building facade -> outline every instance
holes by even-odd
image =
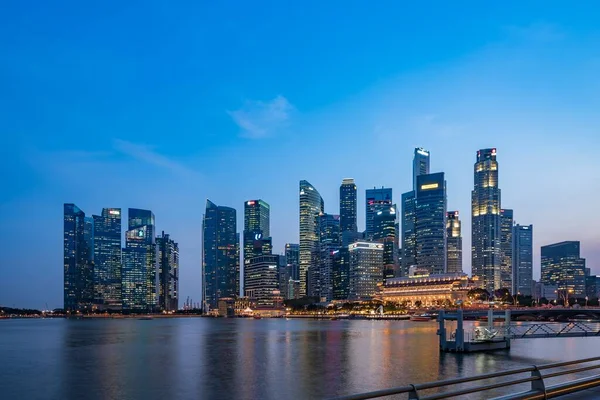
[[[446,251],[446,234],[447,230],[446,223],[447,202],[446,197],[446,184],[443,172],[425,175],[418,175],[417,180],[415,217],[416,245],[416,264],[419,269],[424,269],[428,270],[430,274],[445,274],[447,269],[446,264],[447,249]]]
[[[458,211],[448,211],[447,214],[446,226],[447,234],[447,274],[463,274],[462,263],[462,244],[461,223]]]
[[[376,212],[374,217],[373,240],[383,244],[384,250],[383,254],[384,274],[384,278],[392,278],[398,274],[399,276],[397,250],[397,233],[396,228],[397,216],[395,204],[385,204],[377,207]]]
[[[256,306],[272,307],[280,296],[278,271],[279,259],[279,255],[262,255],[251,259],[247,266],[245,294]]]
[[[366,189],[366,223],[365,238],[368,240],[372,240],[374,232],[374,218],[379,207],[386,205],[392,205],[393,202],[392,197],[392,189],[382,187],[380,188]]]
[[[265,254],[272,254],[271,246],[270,225],[270,208],[269,204],[262,200],[249,200],[244,203],[244,221],[243,242],[243,265],[246,266],[252,258]]]
[[[308,295],[307,287],[309,270],[312,267],[317,267],[318,237],[318,224],[317,217],[324,212],[324,202],[318,191],[306,180],[300,181],[299,204],[299,275],[300,285],[299,296],[304,297]]]
[[[500,219],[501,201],[501,194],[498,184],[498,170],[497,153],[495,148],[478,150],[474,170],[474,188],[472,195],[472,273],[479,278],[484,288],[491,292],[503,287],[501,271],[501,223]]]
[[[342,181],[340,188],[340,228],[341,232],[358,232],[357,221],[357,187],[353,178],[347,178]]]
[[[585,259],[580,257],[580,241],[566,241],[541,247],[541,282],[546,285],[554,285],[558,287],[558,291],[571,297],[585,297],[585,276],[586,264]]]
[[[349,282],[348,286],[349,298],[353,300],[368,300],[372,299],[376,296],[378,289],[378,285],[383,282],[383,246],[381,243],[369,242],[357,242],[352,244],[348,247],[349,255]]]
[[[322,214],[318,217],[319,227],[319,251],[318,270],[311,274],[309,296],[318,297],[327,301],[333,300],[333,283],[334,261],[334,253],[341,247],[340,219],[340,215]]]
[[[514,218],[512,209],[501,209],[500,213],[501,233],[500,245],[501,247],[501,287],[509,289],[512,294],[513,284],[513,246],[513,232]]]
[[[230,207],[218,206],[208,199],[203,220],[203,287],[203,308],[217,309],[219,297],[238,297],[240,289],[239,235],[237,231],[236,210]]]
[[[345,300],[349,298],[349,284],[350,262],[350,254],[347,246],[342,246],[338,251],[334,251],[333,286],[333,300]]]
[[[120,311],[122,308],[122,256],[121,233],[121,208],[104,208],[100,216],[94,215],[94,291],[95,303],[98,308],[102,310],[116,310]]]
[[[466,274],[457,273],[455,274],[425,275],[410,277],[410,276],[386,280],[385,284],[381,287],[380,298],[385,302],[402,303],[414,305],[418,303],[422,306],[434,306],[453,305],[460,301],[464,302],[468,300],[468,292],[477,286]]]
[[[415,190],[402,194],[401,229],[401,276],[407,276],[410,267],[416,265],[417,248],[416,247],[416,205]]]
[[[531,290],[533,282],[533,225],[520,225],[518,224],[513,227],[513,233],[512,238],[513,242],[512,263],[513,266],[512,293],[519,293],[523,295],[532,295]]]
[[[158,264],[159,284],[159,297],[158,301],[160,309],[168,312],[178,310],[179,286],[179,253],[178,244],[170,236],[163,231],[156,239]]]

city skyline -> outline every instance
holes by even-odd
[[[519,11],[497,5],[461,9],[461,16],[472,23],[454,23],[457,7],[440,6],[439,15],[389,3],[385,6],[355,7],[342,16],[333,4],[292,6],[288,12],[260,15],[249,5],[241,5],[234,14],[222,6],[161,9],[148,3],[142,19],[130,9],[117,7],[111,16],[74,4],[69,14],[58,14],[46,4],[32,9],[11,3],[1,17],[0,31],[15,41],[0,44],[5,60],[1,80],[7,90],[0,94],[3,145],[3,170],[8,171],[1,194],[0,267],[5,277],[0,284],[0,304],[40,308],[62,305],[61,249],[62,203],[71,202],[89,212],[108,206],[145,208],[156,213],[156,231],[166,230],[180,243],[180,298],[200,299],[201,234],[202,213],[206,199],[237,209],[237,227],[242,227],[243,201],[261,198],[271,205],[271,233],[275,253],[281,253],[285,242],[298,243],[297,182],[305,178],[319,190],[328,213],[338,214],[339,184],[344,177],[353,177],[358,187],[358,230],[364,230],[365,188],[393,187],[393,203],[401,207],[400,194],[412,190],[412,150],[419,146],[431,151],[431,171],[443,171],[448,185],[448,209],[461,212],[464,271],[470,273],[472,170],[475,150],[497,147],[501,171],[502,206],[513,209],[515,222],[534,225],[534,276],[539,279],[541,246],[574,239],[581,242],[581,255],[595,274],[600,272],[599,216],[592,210],[593,199],[600,197],[596,174],[600,170],[598,129],[597,50],[600,45],[594,13],[586,7],[565,11],[546,4],[543,8],[520,4]],[[306,24],[318,40],[305,41]],[[44,225],[32,240],[31,226]],[[325,22],[332,17],[339,23],[334,30]],[[223,38],[217,45],[205,39]],[[428,24],[414,23],[428,17]],[[307,18],[292,18],[295,12]]]

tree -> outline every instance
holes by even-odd
[[[473,300],[480,300],[484,301],[489,299],[490,295],[490,293],[486,290],[482,288],[474,288],[476,289],[471,289],[467,294],[468,298],[472,299]]]

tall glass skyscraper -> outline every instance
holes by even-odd
[[[496,159],[497,152],[495,148],[478,150],[474,170],[474,189],[472,193],[472,274],[482,280],[484,288],[491,292],[503,287],[501,269],[501,221],[500,217],[501,203],[501,192],[498,185],[498,163]]]
[[[358,232],[357,223],[357,187],[353,178],[347,178],[342,181],[340,188],[340,228],[341,232]]]
[[[455,274],[458,273],[462,274],[463,271],[462,266],[462,244],[461,223],[458,211],[448,211],[446,224],[447,230],[447,273],[451,273]]]
[[[384,245],[383,259],[384,267],[384,278],[393,278],[396,274],[397,265],[396,232],[396,223],[397,217],[395,204],[387,204],[378,206],[374,218],[374,224],[373,241],[379,242]]]
[[[513,275],[513,229],[514,221],[512,209],[501,209],[500,213],[501,233],[500,245],[501,247],[501,287],[511,290],[513,289],[513,285],[512,281]]]
[[[286,263],[290,271],[289,273],[292,280],[299,280],[299,244],[287,243],[285,245],[285,253]]]
[[[446,216],[447,206],[446,183],[444,177],[444,172],[425,175],[419,175],[417,178],[416,201],[415,216],[416,214],[416,246],[417,250],[416,259],[416,264],[419,269],[427,270],[431,274],[441,274],[446,273],[447,268],[446,263],[447,250],[446,249]]]
[[[392,198],[392,188],[380,188],[366,189],[366,227],[365,236],[368,240],[372,240],[374,232],[374,217],[379,207],[386,205],[391,205],[393,201]]]
[[[371,300],[377,293],[378,284],[383,283],[383,245],[380,243],[366,242],[355,242],[348,247],[350,264],[349,267],[349,298],[356,300]]]
[[[556,285],[560,291],[565,291],[569,293],[569,296],[585,296],[585,288],[586,264],[585,259],[580,257],[580,241],[566,241],[541,247],[541,282],[547,285]]]
[[[246,291],[246,295],[259,306],[273,306],[276,298],[280,296],[278,273],[279,255],[261,255],[251,259],[247,266]]]
[[[430,173],[430,152],[422,148],[414,148],[413,167],[413,190],[416,190],[418,186],[417,177],[421,175],[426,175]]]
[[[218,206],[208,199],[203,220],[203,306],[206,312],[206,307],[217,309],[219,298],[230,297],[235,297],[239,294],[240,288],[239,236],[237,232],[236,210],[230,207]]]
[[[513,229],[513,281],[512,294],[519,293],[523,295],[532,295],[533,265],[533,225],[522,225],[516,224]]]
[[[122,258],[121,235],[121,208],[103,208],[102,212],[100,216],[94,215],[94,280],[95,302],[100,309],[122,310],[122,293],[121,289],[122,279]]]
[[[73,204],[64,204],[64,240],[63,244],[64,256],[64,309],[68,312],[86,311],[91,310],[94,296],[93,289],[93,270],[91,241],[89,237],[89,227],[86,223],[87,219],[83,211]]]
[[[178,282],[179,274],[179,254],[178,243],[171,239],[169,234],[167,234],[163,231],[161,235],[156,238],[158,262],[159,288],[158,294],[160,299],[158,301],[160,310],[169,311],[176,311],[178,308],[179,286]]]
[[[341,246],[340,219],[340,215],[322,214],[318,217],[319,225],[319,264],[318,271],[309,271],[309,295],[323,298],[327,301],[331,301],[333,297],[334,252],[338,250]]]
[[[252,258],[273,253],[271,249],[270,224],[270,205],[264,201],[260,200],[249,200],[244,203],[244,230],[243,235],[244,267],[249,264]],[[243,282],[245,283],[245,269]]]
[[[333,296],[335,300],[345,300],[349,298],[349,276],[350,256],[348,246],[342,246],[339,250],[333,252],[334,261],[333,276]]]
[[[324,202],[318,191],[306,180],[301,180],[299,186],[299,237],[300,241],[299,246],[299,255],[300,261],[299,268],[300,288],[299,292],[301,298],[308,295],[307,286],[308,271],[312,267],[317,267],[318,235],[318,224],[317,217],[324,212]]]

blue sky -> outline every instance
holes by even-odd
[[[492,6],[475,1],[412,3],[391,1],[219,2],[98,2],[26,3],[14,1],[5,3],[0,18],[0,115],[2,183],[0,191],[0,304],[33,307],[62,306],[62,203],[74,202],[89,215],[100,213],[102,207],[149,208],[156,214],[157,228],[169,232],[181,245],[181,296],[200,299],[201,219],[206,200],[237,208],[240,225],[243,200],[260,197],[271,204],[274,247],[280,253],[285,242],[298,241],[298,180],[307,179],[323,194],[327,212],[338,213],[338,187],[343,177],[354,177],[359,187],[359,228],[364,228],[364,189],[375,186],[393,187],[395,200],[410,189],[412,148],[420,145],[432,151],[432,171],[446,171],[450,208],[461,211],[465,249],[470,247],[470,194],[476,150],[497,146],[503,207],[514,209],[516,222],[535,225],[536,277],[539,273],[539,246],[560,240],[580,240],[591,270],[600,274],[600,217],[594,205],[600,196],[600,112],[600,28],[597,23],[600,7],[596,2],[577,2],[577,7],[559,1],[502,2]],[[470,255],[465,253],[464,268],[470,272]]]

